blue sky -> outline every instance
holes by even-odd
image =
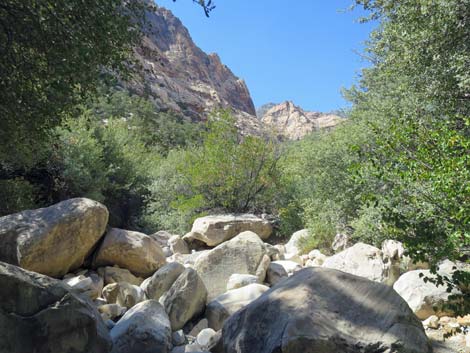
[[[305,109],[325,112],[347,106],[340,93],[341,87],[348,87],[356,80],[358,72],[368,64],[355,51],[360,51],[374,24],[361,24],[356,21],[363,13],[358,9],[352,12],[346,10],[353,0],[256,0],[252,1],[232,0],[213,0],[217,6],[209,19],[205,17],[200,7],[192,4],[190,0],[157,0],[157,4],[168,8],[179,18],[188,29],[195,43],[204,51],[218,53],[222,60],[235,74],[246,81],[254,102],[257,107],[265,103],[291,100]]]

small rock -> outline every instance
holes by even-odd
[[[283,266],[277,263],[279,261],[273,261],[275,262],[271,262],[269,266],[267,271],[266,280],[270,285],[274,285],[278,283],[281,279],[289,277],[287,272]]]
[[[120,268],[116,266],[112,267],[108,266],[106,267],[102,267],[98,268],[97,272],[104,280],[104,285],[113,283],[126,282],[135,285],[139,285],[143,282],[143,278],[134,276],[130,271],[126,269]]]
[[[125,314],[126,310],[126,308],[121,306],[118,304],[106,304],[99,307],[98,306],[98,311],[103,315],[101,315],[104,320],[113,320]]]
[[[168,243],[171,250],[173,254],[177,253],[184,254],[188,254],[190,253],[189,248],[186,242],[178,235],[174,235],[169,239]]]
[[[109,304],[115,303],[123,307],[130,308],[134,306],[138,303],[143,301],[146,299],[145,294],[141,288],[137,286],[124,282],[120,282],[107,285],[103,290],[103,296]]]
[[[240,288],[248,285],[254,283],[258,283],[258,277],[254,275],[242,274],[234,274],[230,276],[230,277],[227,284],[227,290],[230,290]]]
[[[433,329],[438,329],[439,327],[439,319],[436,315],[432,315],[425,320],[423,322],[423,326],[426,327]]]
[[[457,317],[457,322],[462,326],[470,326],[470,314],[469,314],[462,317],[461,316]]]
[[[301,266],[303,265],[303,261],[301,257],[298,254],[294,253],[288,253],[284,255],[284,259],[285,261],[289,261],[294,262]]]
[[[205,317],[204,319],[200,320],[191,330],[188,335],[193,337],[197,337],[198,334],[203,330],[209,327],[208,325],[208,321]]]
[[[207,328],[203,330],[197,335],[196,341],[200,346],[207,349],[213,342],[214,337],[217,333],[213,329],[209,328]]]
[[[179,330],[172,333],[172,344],[175,346],[181,346],[186,344],[187,342],[187,340],[183,330]]]

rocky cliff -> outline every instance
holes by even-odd
[[[258,117],[265,127],[281,137],[289,139],[299,140],[311,132],[323,129],[329,129],[335,126],[342,121],[342,118],[334,114],[306,111],[299,107],[289,100],[280,104],[267,104],[258,109]]]
[[[260,124],[256,117],[255,108],[248,89],[244,81],[233,74],[229,68],[223,64],[217,54],[207,54],[195,45],[189,33],[180,20],[173,15],[169,10],[157,6],[154,11],[148,13],[148,21],[150,25],[146,32],[141,46],[136,49],[136,57],[141,66],[140,73],[131,84],[131,88],[139,94],[151,96],[159,110],[171,110],[187,117],[194,121],[200,121],[205,119],[206,114],[215,108],[231,108],[239,120],[239,125],[249,132],[260,129]]]

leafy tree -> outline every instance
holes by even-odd
[[[173,227],[168,230],[184,232],[194,217],[214,212],[274,212],[278,202],[278,184],[280,173],[278,166],[280,151],[277,145],[269,139],[251,136],[241,136],[235,126],[235,121],[228,112],[221,112],[210,117],[207,126],[207,131],[203,136],[202,146],[195,146],[190,149],[170,152],[166,162],[161,163],[161,168],[151,187],[152,195],[149,204],[147,220],[160,223],[164,227]]]
[[[468,184],[470,169],[470,69],[470,2],[466,0],[436,1],[385,1],[356,1],[372,12],[372,17],[380,21],[380,26],[372,35],[367,50],[375,66],[364,70],[360,88],[352,89],[349,93],[354,104],[353,115],[367,119],[370,127],[376,133],[376,138],[365,150],[370,163],[364,163],[360,172],[372,173],[385,184],[383,196],[387,198],[384,221],[395,228],[397,236],[401,238],[414,256],[434,263],[446,256],[456,260],[470,243],[470,191]],[[371,202],[378,198],[371,196]]]
[[[18,167],[23,168],[32,165],[47,136],[45,130],[58,124],[62,113],[73,107],[78,97],[93,90],[104,68],[122,73],[128,72],[129,55],[133,47],[139,43],[140,31],[143,24],[145,6],[140,0],[123,1],[119,0],[102,1],[66,0],[45,1],[31,0],[4,0],[0,5],[0,112],[2,116],[0,134],[0,158],[2,175]]]

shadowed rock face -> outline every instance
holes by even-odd
[[[382,284],[336,270],[320,268],[309,268],[302,270],[275,286],[245,308],[237,312],[226,321],[223,328],[223,343],[225,353],[246,353],[250,352],[265,353],[339,353],[430,353],[431,349],[421,323],[414,315],[404,300],[391,288]]]
[[[75,353],[79,352],[96,353],[106,353],[110,351],[111,343],[108,331],[99,314],[90,301],[71,292],[68,287],[59,281],[33,272],[26,271],[18,267],[0,262],[0,352],[19,353]]]
[[[252,124],[257,124],[255,108],[246,84],[243,80],[235,76],[229,68],[223,64],[217,54],[207,54],[195,45],[188,31],[179,20],[168,10],[158,6],[155,11],[148,14],[147,18],[151,26],[147,31],[143,41],[143,45],[136,49],[136,55],[143,68],[139,79],[132,83],[132,88],[141,93],[148,93],[153,97],[158,108],[165,110],[170,109],[190,118],[195,121],[200,121],[206,113],[217,107],[232,108],[237,115],[252,120]]]

